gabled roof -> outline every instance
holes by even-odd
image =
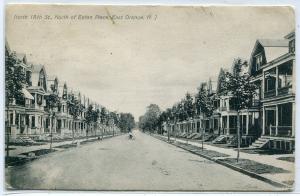
[[[46,78],[46,86],[48,86],[47,83],[47,74],[44,66],[39,64],[35,65],[33,65],[32,70],[32,86],[38,86],[39,76],[41,70],[43,70],[45,74]]]
[[[65,84],[68,90],[68,88],[66,82],[62,82],[64,83],[59,83],[58,88],[58,92],[60,97],[64,96],[63,95],[64,89]]]
[[[286,35],[284,38],[290,40],[295,38],[295,30],[293,30],[293,31]]]
[[[63,85],[59,85],[58,87],[58,91],[59,97],[62,97],[63,96],[63,92],[64,86]]]
[[[288,42],[286,40],[282,39],[258,39],[257,41],[264,47],[286,47],[288,46]]]
[[[55,84],[55,80],[57,80],[57,84],[58,82],[59,84],[57,76],[51,75],[49,76],[47,76],[47,83],[48,83],[47,87],[48,89],[46,90],[50,92],[51,90],[52,92],[51,85],[53,85]],[[59,92],[59,86],[58,88],[58,94]]]
[[[258,45],[259,43],[264,49],[265,55],[267,62],[267,63],[287,53],[288,51],[288,40],[284,39],[278,40],[280,39],[273,39],[275,40],[267,39],[258,39],[256,42],[256,43],[252,52],[251,59],[252,57],[252,56],[255,52]]]
[[[50,81],[54,81],[56,78],[58,80],[57,76],[53,75],[48,75],[47,80]]]
[[[223,68],[220,68],[220,70],[218,76],[217,84],[215,85],[217,85],[216,89],[216,93],[220,93],[221,92],[221,88],[220,90],[221,86],[221,82],[223,82],[221,80],[225,73],[229,71],[228,70]]]
[[[260,39],[256,40],[256,41],[250,57],[249,66],[248,72],[251,73],[253,62],[254,55],[255,55],[257,50],[259,46],[263,47],[263,50],[265,55],[266,63],[267,63],[287,53],[288,53],[288,40],[286,39]]]
[[[16,57],[20,60],[23,60],[21,61],[25,60],[25,63],[27,61],[26,56],[26,54],[22,53],[16,53]]]
[[[5,49],[8,53],[9,55],[11,52],[11,50],[8,42],[6,38],[5,40]]]

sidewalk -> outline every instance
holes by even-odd
[[[267,173],[259,174],[259,175],[271,180],[277,182],[290,186],[293,182],[295,177],[295,163],[282,160],[278,160],[277,158],[282,157],[294,157],[294,154],[280,154],[272,155],[252,154],[244,152],[240,152],[240,159],[246,159],[254,161],[263,164],[280,168],[287,171],[288,172],[276,173]],[[236,158],[237,156],[237,152],[235,149],[231,148],[223,148],[210,145],[206,143],[204,143],[204,149],[209,150],[228,155],[227,157],[216,157],[213,159],[217,160],[219,160],[231,158]],[[188,141],[188,144],[198,147],[202,147],[202,144],[194,141]],[[176,141],[182,143],[186,143],[186,139],[181,139],[176,138]],[[154,135],[160,137],[167,139],[167,136],[158,135]],[[174,142],[175,138],[171,137],[169,138],[173,140]]]
[[[42,149],[49,149],[50,147],[50,141],[49,143],[41,145],[25,146],[14,146],[12,145],[9,147],[14,149],[12,150],[9,151],[9,156],[12,157],[21,155],[21,154]],[[74,141],[71,140],[67,140],[69,141],[55,142],[52,143],[52,148],[56,148],[58,146],[69,144],[70,144]],[[85,138],[77,139],[75,137],[74,142],[76,144],[77,142],[81,142],[96,139],[99,137],[101,138],[101,136],[92,136],[87,139]],[[104,139],[108,137],[110,137],[113,135],[104,135],[103,138]],[[118,136],[117,134],[114,136]]]

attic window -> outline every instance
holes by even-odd
[[[262,54],[260,53],[261,54],[257,54],[255,57],[255,71],[258,71],[262,65]]]
[[[295,51],[295,40],[294,39],[290,41],[289,44],[289,51],[290,53],[294,53]]]

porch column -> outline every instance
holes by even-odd
[[[195,120],[195,133],[197,133],[197,120]]]
[[[32,124],[32,115],[29,115],[29,123],[27,133],[28,134],[32,133],[31,132]]]
[[[261,99],[264,99],[265,85],[265,73],[263,70],[262,77],[263,75],[262,86],[261,92],[262,91],[261,95]],[[264,127],[263,129],[263,135],[264,133]]]
[[[21,114],[19,112],[18,117],[18,126],[20,130],[21,127]]]
[[[296,66],[295,59],[293,59],[292,62],[292,93],[295,94],[296,92]],[[294,105],[292,106],[294,107]],[[294,108],[293,109],[294,112]]]
[[[56,127],[57,121],[55,117],[54,120],[54,126],[53,133],[54,133],[58,132],[56,131]]]
[[[45,133],[44,132],[44,118],[45,117],[41,116],[41,134]]]
[[[265,107],[263,107],[263,121],[262,125],[263,123],[262,131],[262,135],[265,135],[265,119],[266,121],[265,116],[266,118],[265,113]]]
[[[246,135],[250,134],[249,133],[249,111],[247,111],[246,120]]]
[[[219,124],[219,128],[222,132],[223,126],[223,117],[221,115]],[[224,134],[223,132],[222,134]]]
[[[49,121],[50,127],[49,125],[50,130],[49,128],[49,133],[53,132],[52,119],[51,115],[50,117],[49,115]]]
[[[34,115],[35,117],[34,121],[35,119],[34,123],[35,121],[35,130],[34,128],[35,132],[34,133],[35,135],[38,127],[38,115]]]
[[[34,96],[35,104],[34,103],[36,109],[37,105],[37,94],[35,92]]]
[[[278,113],[279,109],[278,111],[278,105],[276,105],[276,110],[275,119],[276,117],[275,122],[275,127],[276,125],[275,130],[275,134],[277,137],[278,133],[278,115],[279,117]]]
[[[15,125],[16,113],[15,109],[14,111],[13,109],[13,118],[12,125]]]
[[[278,94],[278,84],[279,78],[278,65],[276,68],[276,83],[275,83],[276,97]]]
[[[296,107],[295,102],[293,102],[292,105],[292,130],[291,137],[294,137],[295,135],[295,123],[296,117],[295,119]],[[295,79],[294,84],[296,81]]]
[[[227,126],[226,135],[229,135],[229,115],[227,115]]]

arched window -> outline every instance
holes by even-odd
[[[45,80],[46,80],[44,71],[42,70],[44,69],[42,69],[39,74],[39,77],[38,86],[42,87],[45,91],[46,89],[46,84]]]

